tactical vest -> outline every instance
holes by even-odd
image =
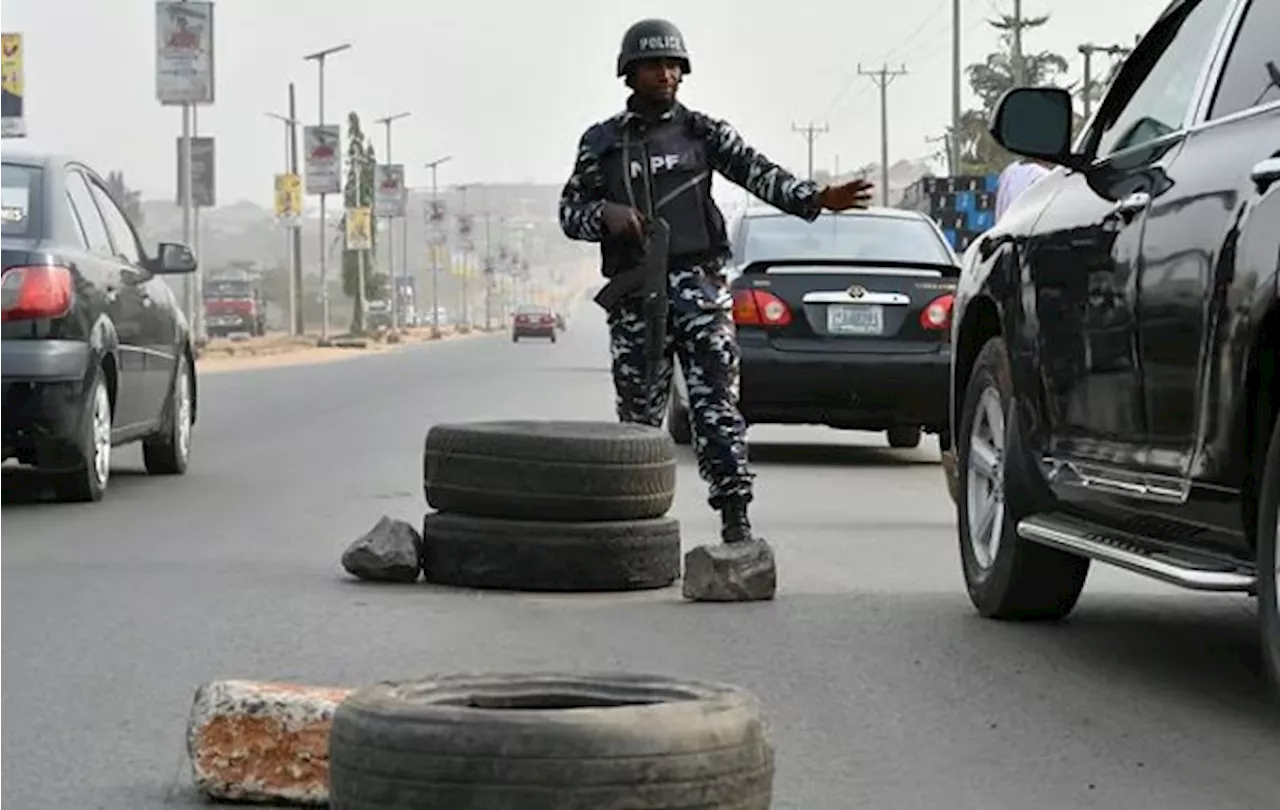
[[[692,265],[721,258],[728,253],[728,237],[723,216],[711,196],[712,171],[705,142],[694,130],[693,122],[685,110],[678,108],[672,118],[654,123],[637,120],[616,128],[600,156],[606,196],[609,201],[635,208],[647,216],[656,215],[666,219],[671,229],[669,253],[673,264]],[[607,237],[601,244],[603,272],[608,277],[633,267],[638,260],[638,246]]]

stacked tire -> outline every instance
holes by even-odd
[[[583,421],[531,421],[516,420],[433,425],[427,434],[424,453],[424,493],[433,511],[424,520],[422,557],[426,580],[439,584],[477,588],[577,592],[640,590],[667,587],[679,578],[681,566],[679,522],[667,515],[674,498],[676,467],[675,445],[665,431],[641,425]]]

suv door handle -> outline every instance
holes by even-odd
[[[1120,200],[1108,213],[1104,219],[1111,220],[1118,218],[1127,223],[1131,221],[1136,214],[1148,207],[1151,201],[1150,193],[1143,191],[1137,191]]]
[[[1280,179],[1280,154],[1261,161],[1254,165],[1251,171],[1251,177],[1259,193],[1265,193],[1273,183]]]

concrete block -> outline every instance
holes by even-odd
[[[756,538],[748,542],[699,546],[686,553],[682,593],[690,601],[722,602],[768,601],[774,598],[776,591],[776,566],[772,550],[763,539]]]
[[[350,693],[351,689],[256,681],[231,680],[208,683],[197,689],[189,721],[186,740],[198,790],[217,800],[248,802],[287,802],[295,804],[322,805],[328,803],[328,744],[334,709]]]

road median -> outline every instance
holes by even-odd
[[[486,332],[482,329],[458,330],[453,327],[441,327],[439,338],[433,338],[431,327],[416,327],[393,333],[384,331],[358,337],[349,335],[332,336],[323,344],[317,336],[294,337],[280,333],[240,339],[211,339],[199,349],[196,364],[201,373],[324,363],[351,359],[396,350],[417,344],[470,338],[493,334],[498,330]]]

